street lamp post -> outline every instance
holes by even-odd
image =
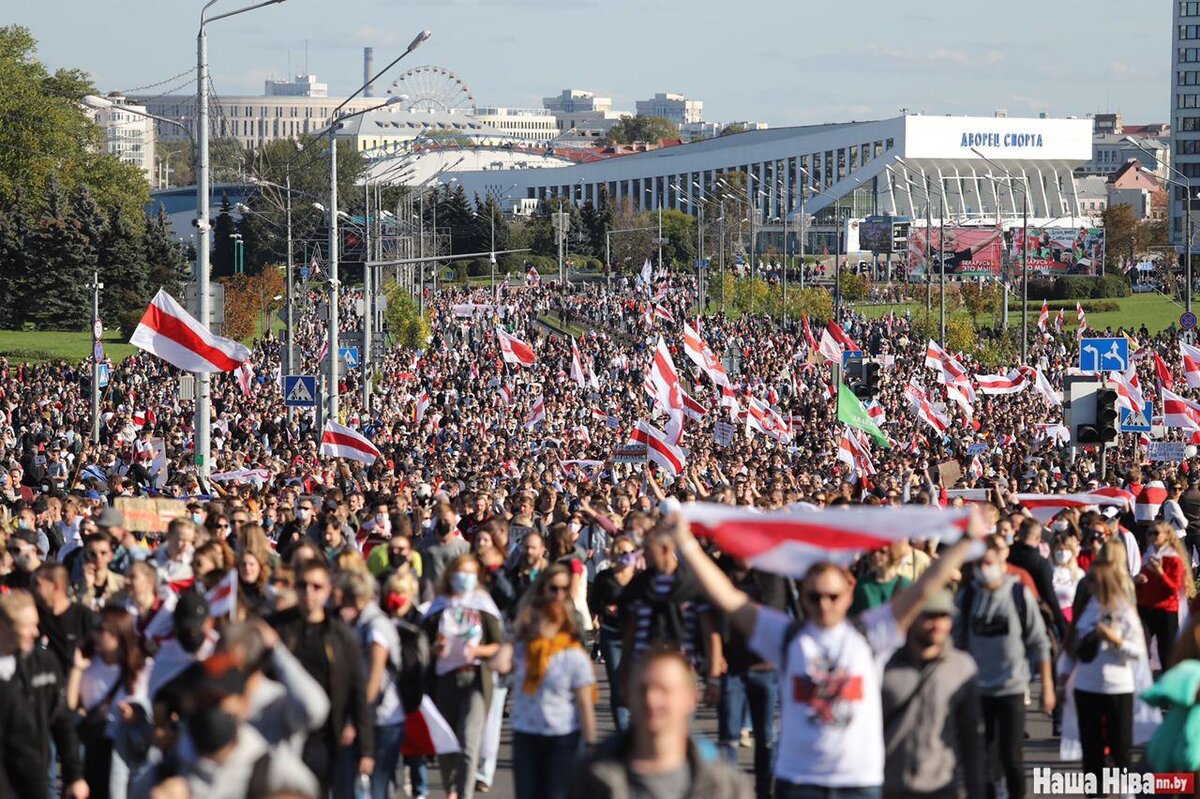
[[[1135,147],[1178,176],[1179,180],[1163,179],[1169,184],[1184,188],[1185,198],[1184,206],[1185,216],[1185,310],[1190,313],[1192,309],[1192,265],[1193,233],[1191,217],[1193,198],[1191,178],[1169,163],[1165,162],[1152,152],[1135,143]]]
[[[1022,333],[1022,364],[1028,363],[1028,283],[1029,279],[1027,255],[1028,251],[1028,188],[1023,181],[1020,186],[1022,194],[1022,303],[1021,321]],[[977,148],[970,148],[976,155],[987,163],[1003,172],[1009,178],[1010,194],[1014,186],[1014,175],[1006,169],[986,157]],[[1005,295],[1005,306],[1007,310],[1007,295]]]

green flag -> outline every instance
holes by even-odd
[[[862,403],[844,383],[839,383],[838,404],[837,416],[839,421],[849,426],[866,432],[873,437],[877,444],[886,449],[890,447],[887,437],[870,417]]]

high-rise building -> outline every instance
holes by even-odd
[[[673,122],[678,126],[701,122],[703,118],[703,102],[699,100],[691,100],[680,94],[666,93],[658,93],[648,100],[640,100],[636,102],[636,111],[639,116],[658,116],[663,117]]]
[[[1172,112],[1170,144],[1172,166],[1190,181],[1200,177],[1200,3],[1189,0],[1173,2],[1172,92],[1171,103]],[[1170,238],[1173,244],[1190,249],[1194,231],[1184,231],[1184,203],[1190,189],[1175,184],[1170,191]],[[1200,205],[1193,205],[1193,211],[1200,211]]]
[[[571,89],[563,89],[559,96],[543,98],[543,107],[556,115],[589,112],[607,112],[612,110],[612,99],[607,97],[597,97],[590,91]]]
[[[150,181],[155,167],[155,122],[145,116],[147,108],[132,103],[120,93],[114,92],[106,97],[112,104],[109,108],[91,110],[92,119],[104,130],[104,144],[106,152],[118,156],[121,160],[138,166]]]

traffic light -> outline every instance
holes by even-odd
[[[1079,444],[1107,445],[1115,442],[1119,433],[1118,421],[1119,417],[1119,410],[1117,406],[1118,394],[1114,389],[1106,388],[1100,388],[1095,392],[1096,410],[1096,418],[1094,423],[1078,425],[1078,440]]]
[[[851,379],[849,384],[854,394],[860,399],[871,399],[878,393],[881,365],[876,362],[863,361],[861,365],[861,371],[860,375]]]

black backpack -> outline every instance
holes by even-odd
[[[419,708],[422,699],[426,692],[426,686],[430,678],[429,673],[432,664],[428,637],[420,626],[404,620],[396,620],[396,624],[399,635],[401,652],[400,667],[396,674],[395,679],[402,706],[406,714],[414,712]]]

